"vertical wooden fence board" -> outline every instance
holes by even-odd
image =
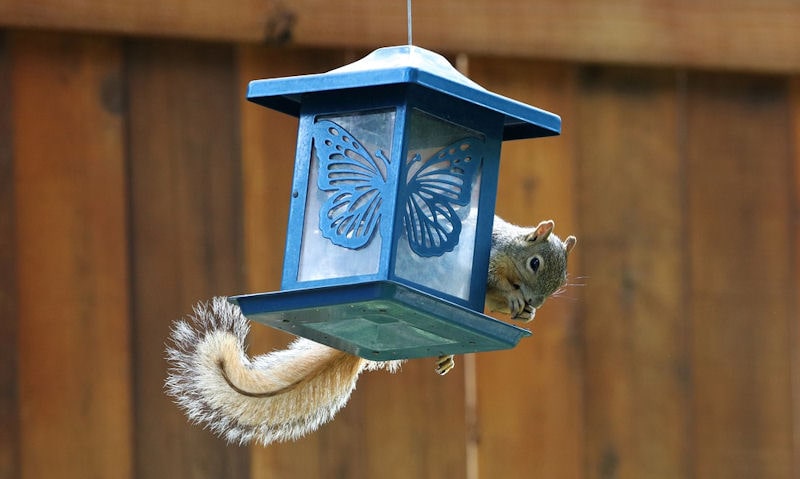
[[[580,478],[582,473],[583,441],[582,410],[582,369],[579,325],[577,319],[579,288],[573,286],[560,298],[552,298],[537,313],[535,321],[522,326],[533,330],[533,336],[525,339],[514,350],[477,354],[477,429],[479,477],[545,477]],[[544,219],[555,219],[555,232],[563,237],[569,234],[577,234],[574,157],[575,121],[574,89],[575,81],[574,69],[568,66],[501,59],[470,58],[468,70],[470,78],[490,90],[561,115],[564,122],[563,134],[557,137],[506,142],[502,146],[497,214],[516,224],[533,225]],[[573,277],[578,275],[580,241],[569,268]],[[511,322],[507,316],[497,315],[499,319]]]
[[[295,443],[272,445],[266,449],[253,447],[252,477],[340,477],[357,478],[382,477],[464,477],[464,436],[463,385],[457,377],[440,378],[434,374],[432,360],[409,363],[396,377],[380,372],[363,375],[349,403],[329,425]],[[295,145],[297,122],[289,117],[247,103],[242,109],[243,157],[246,224],[245,228],[248,288],[257,291],[278,290]],[[339,51],[269,49],[249,46],[240,48],[240,84],[253,79],[323,72],[359,58],[361,54],[345,54]],[[281,348],[288,342],[285,335],[256,326],[253,331],[254,349]]]
[[[467,467],[465,440],[467,436],[465,401],[465,378],[459,369],[443,377],[435,373],[435,358],[422,358],[407,361],[399,372],[393,375],[383,371],[367,374],[360,381],[362,390],[357,403],[362,411],[363,448],[355,448],[366,465],[363,477],[404,478],[412,477],[419,478],[466,477]]]
[[[365,435],[366,445],[363,451],[368,465],[366,478],[375,477],[399,478],[410,477],[430,478],[447,477],[465,477],[466,471],[464,388],[463,375],[456,373],[441,378],[434,371],[435,357],[410,361],[394,376],[384,372],[368,375],[363,381]]]
[[[313,73],[315,64],[329,57],[318,51],[307,52],[251,45],[239,45],[237,49],[238,91],[241,115],[242,184],[244,215],[245,267],[248,292],[279,291],[281,278],[294,164],[294,156],[297,134],[298,122],[295,117],[274,111],[246,100],[247,86],[250,81],[261,79]]]
[[[466,453],[465,442],[466,434],[464,400],[464,377],[457,369],[442,378],[434,372],[435,358],[409,360],[395,376],[383,371],[366,374],[360,381],[364,428],[361,453],[368,464],[363,478],[381,477],[398,479],[412,477],[435,479],[445,477],[466,477]]]
[[[18,391],[18,357],[17,336],[19,319],[17,311],[16,240],[15,228],[14,173],[12,145],[13,136],[12,115],[12,87],[10,79],[11,68],[5,32],[0,31],[0,273],[0,347],[4,358],[0,365],[0,479],[15,479],[20,476],[19,459],[19,416]]]
[[[792,435],[791,354],[792,302],[798,293],[792,283],[791,244],[791,164],[788,95],[785,79],[696,74],[689,76],[687,129],[690,268],[694,402],[694,445],[696,452],[695,477],[758,478],[795,478],[798,471],[792,471]]]
[[[582,307],[585,330],[585,364],[586,478],[688,477],[690,471],[689,412],[687,397],[692,388],[687,376],[687,309],[685,305],[684,214],[677,83],[674,72],[585,67],[581,73],[577,119],[579,168],[578,193],[580,205],[582,271],[587,275]]]
[[[794,266],[792,280],[794,295],[794,302],[792,306],[791,315],[795,320],[790,322],[791,348],[792,408],[791,412],[793,432],[793,474],[800,472],[800,321],[796,320],[800,317],[800,77],[795,76],[791,81],[793,156],[793,180],[794,178],[792,217],[794,221],[789,223],[794,227],[791,249]]]
[[[417,477],[421,478],[466,477],[466,439],[464,375],[459,371],[444,377],[435,374],[435,358],[423,358],[406,362],[398,373],[393,375],[383,371],[366,374],[360,381],[361,392],[353,403],[362,411],[359,416],[360,426],[359,434],[363,434],[363,448],[353,447],[359,455],[359,460],[365,464],[362,478],[378,477],[395,478]],[[351,55],[347,62],[356,61],[365,53]]]
[[[130,115],[129,143],[133,248],[132,252],[134,340],[135,353],[136,469],[138,478],[183,477],[245,477],[249,474],[247,449],[228,446],[207,431],[191,425],[163,391],[167,365],[164,359],[164,345],[172,320],[190,312],[194,302],[239,292],[243,287],[241,225],[240,157],[238,134],[238,103],[232,48],[209,44],[137,41],[128,45],[128,96]]]
[[[239,95],[241,114],[241,128],[244,216],[244,252],[246,272],[246,288],[248,292],[276,291],[280,289],[298,125],[298,119],[246,101],[246,84],[252,80],[323,72],[344,64],[345,58],[340,50],[283,49],[242,44],[237,50]],[[364,477],[358,470],[361,442],[352,425],[359,423],[362,412],[357,403],[358,391],[352,401],[328,425],[298,441],[271,445],[266,448],[257,445],[252,447],[251,478]],[[256,355],[272,350],[285,348],[293,336],[263,325],[253,324],[251,328],[249,354]]]
[[[132,428],[128,290],[126,192],[124,160],[124,124],[120,108],[122,56],[118,41],[95,37],[23,33],[11,35],[14,136],[13,140],[19,301],[19,385],[21,478],[132,477],[131,435]]]

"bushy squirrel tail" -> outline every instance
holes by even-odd
[[[245,340],[249,330],[249,323],[238,307],[223,297],[196,304],[192,315],[175,322],[169,338],[167,357],[170,367],[165,386],[168,393],[185,412],[191,421],[204,426],[231,443],[247,444],[254,441],[265,445],[277,441],[294,440],[314,430],[331,419],[347,403],[361,371],[386,368],[393,372],[399,367],[400,361],[374,362],[301,338],[296,340],[286,349],[251,358],[245,353]]]

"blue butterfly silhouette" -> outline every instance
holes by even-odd
[[[358,249],[367,245],[378,228],[384,236],[387,225],[381,225],[381,217],[391,215],[388,202],[384,201],[395,183],[389,158],[379,149],[373,157],[345,128],[329,120],[320,120],[313,126],[312,135],[319,163],[318,187],[322,190],[332,192],[322,206],[319,215],[321,233],[335,244],[352,249]],[[414,155],[408,163],[407,181],[400,187],[399,200],[402,205],[403,224],[411,250],[423,257],[439,256],[454,249],[458,242],[461,231],[461,221],[454,207],[469,205],[472,191],[472,181],[481,163],[481,141],[473,136],[452,143],[423,161],[420,154]]]

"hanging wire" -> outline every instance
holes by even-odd
[[[408,45],[412,45],[412,5],[412,0],[407,0],[407,21],[408,41]]]

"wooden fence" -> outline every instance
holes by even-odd
[[[554,217],[557,232],[580,238],[569,270],[575,286],[539,311],[531,336],[513,350],[459,358],[456,371],[443,378],[434,374],[430,360],[410,361],[399,374],[369,373],[362,377],[350,403],[331,424],[301,441],[262,448],[230,446],[190,424],[163,393],[165,340],[172,320],[190,311],[192,303],[216,295],[276,290],[279,286],[297,120],[243,101],[247,80],[325,71],[356,59],[380,44],[403,42],[400,34],[380,33],[405,13],[394,7],[378,12],[370,2],[340,2],[340,9],[312,1],[231,6],[142,1],[141,11],[121,2],[103,9],[93,0],[58,10],[56,1],[0,3],[0,117],[0,431],[0,478],[328,478],[792,478],[800,475],[800,81],[800,8],[778,1],[740,2],[713,21],[711,2],[673,2],[672,11],[650,2],[605,2],[614,15],[573,39],[522,31],[511,2],[468,2],[466,24],[449,29],[441,19],[455,16],[454,0],[416,7],[419,45],[461,55],[459,63],[473,80],[491,90],[561,114],[565,126],[560,137],[506,143],[503,147],[497,213],[519,224]],[[568,32],[582,31],[593,2],[542,2],[541,13]],[[289,336],[257,326],[250,341],[253,354],[284,346]],[[288,45],[258,45],[268,25]],[[326,26],[338,22],[350,32],[339,36]],[[165,4],[187,9],[179,21]]]

